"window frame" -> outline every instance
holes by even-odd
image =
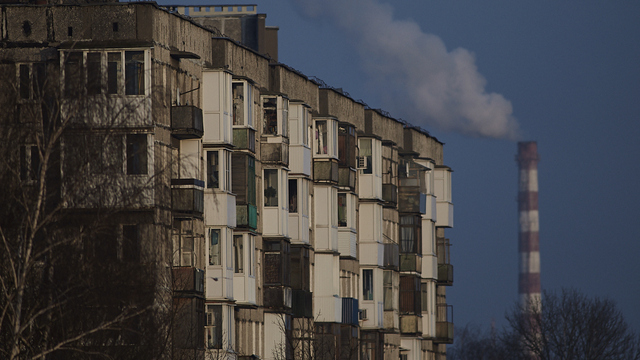
[[[126,154],[126,175],[149,175],[149,165],[151,162],[149,159],[149,135],[146,133],[130,133],[125,135],[126,144],[125,148]],[[135,139],[144,139],[144,143],[137,144]],[[137,149],[135,148],[141,146]]]
[[[208,266],[222,266],[222,238],[221,240],[222,234],[221,229],[215,228],[210,228],[207,235],[208,235]],[[217,233],[217,244],[214,245],[213,242],[214,237],[213,236],[214,233]],[[217,259],[217,261],[214,260]]]
[[[263,191],[264,189],[263,205],[266,207],[278,207],[279,203],[280,181],[279,169],[268,169],[263,169]],[[267,173],[271,174],[268,177]],[[275,183],[275,187],[273,186]]]
[[[362,269],[362,291],[363,301],[370,301],[374,300],[374,288],[373,273],[373,269]]]

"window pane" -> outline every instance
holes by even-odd
[[[264,122],[264,126],[263,133],[271,135],[277,135],[278,131],[277,120],[277,98],[273,97],[269,97],[263,99]]]
[[[327,121],[316,121],[316,131],[315,135],[316,145],[316,154],[328,154],[328,138],[327,125]]]
[[[147,134],[127,134],[127,174],[147,174]]]
[[[235,273],[243,273],[244,266],[243,242],[243,235],[234,235],[233,240],[234,249],[235,269]]]
[[[384,290],[383,295],[384,310],[393,310],[393,285],[392,281],[393,277],[393,270],[385,270],[383,274],[383,286]]]
[[[248,157],[248,176],[247,183],[248,187],[247,192],[247,200],[248,204],[252,205],[256,205],[256,195],[255,172],[255,159],[251,157]]]
[[[232,85],[233,101],[233,125],[244,125],[244,84],[241,82],[235,83],[235,81]]]
[[[360,156],[366,158],[367,166],[363,171],[364,174],[372,174],[372,143],[371,139],[361,139],[360,142]]]
[[[144,95],[144,51],[125,51],[125,79],[126,95]]]
[[[19,91],[21,99],[28,99],[30,96],[30,82],[29,65],[21,64],[19,68],[20,69],[19,78],[20,91]]]
[[[278,176],[277,169],[264,169],[264,202],[265,206],[278,206]]]
[[[373,300],[373,279],[372,272],[374,271],[365,269],[364,271],[363,269],[363,300]]]
[[[65,61],[65,95],[68,97],[77,97],[82,86],[82,64],[83,54],[80,52],[71,52],[66,54]]]
[[[207,305],[207,314],[206,323],[207,327],[206,331],[207,341],[207,347],[211,349],[222,349],[222,326],[223,322],[222,315],[222,309],[221,305]]]
[[[297,185],[297,179],[290,179],[289,182],[289,212],[292,213],[297,213],[298,211],[298,206]]]
[[[102,90],[101,75],[102,70],[101,59],[102,53],[93,52],[87,54],[87,91],[89,95],[101,94]]]
[[[338,196],[338,226],[345,227],[347,226],[347,198],[345,193],[339,193]]]
[[[107,79],[107,94],[117,94],[119,88],[121,69],[121,54],[119,51],[114,53],[108,53]]]
[[[210,229],[209,234],[210,238],[209,247],[209,265],[221,265],[221,259],[220,230],[218,229]]]
[[[218,160],[218,151],[207,151],[207,188],[219,188],[219,183]]]

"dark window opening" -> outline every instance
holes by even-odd
[[[120,80],[119,80],[121,72],[121,53],[118,52],[114,53],[108,53],[107,78],[107,94],[118,94],[119,84]]]
[[[297,185],[297,179],[290,179],[289,182],[289,212],[292,213],[297,213],[298,211],[298,206]]]
[[[102,66],[101,62],[102,60],[102,54],[97,52],[87,53],[87,91],[89,95],[97,95],[102,93],[102,78],[101,74]]]
[[[369,269],[365,269],[364,271],[363,269],[363,300],[373,300],[373,270]]]
[[[118,22],[113,22],[113,32],[118,32],[118,26],[119,26]]]
[[[219,188],[219,171],[218,164],[218,151],[207,151],[207,188]]]
[[[144,51],[125,51],[125,79],[126,95],[144,95],[145,91],[144,70]]]
[[[65,94],[67,97],[76,98],[80,95],[80,90],[81,92],[83,82],[82,71],[82,64],[83,56],[82,52],[70,52],[66,54],[65,65]]]
[[[73,35],[73,27],[68,27],[68,37],[72,37]]]
[[[29,99],[30,95],[30,72],[29,65],[25,64],[21,64],[19,70],[20,98],[23,99]]]
[[[132,174],[136,175],[143,174],[147,174],[148,171],[147,166],[147,134],[127,134],[127,174]]]
[[[347,225],[347,194],[345,193],[339,193],[338,196],[338,226],[342,227],[346,227]]]
[[[264,169],[264,205],[269,207],[278,206],[278,169]]]
[[[28,37],[29,36],[31,35],[32,31],[30,22],[25,20],[23,23],[23,31],[24,35]]]

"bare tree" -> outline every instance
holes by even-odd
[[[468,325],[456,333],[455,345],[447,349],[447,358],[451,360],[507,360],[518,359],[518,355],[512,352],[508,346],[505,346],[504,340],[492,327],[490,332],[485,331],[479,326]]]
[[[106,84],[84,67],[82,52],[69,51],[61,64],[59,52],[45,50],[41,55],[42,61],[21,63],[5,57],[0,65],[0,83],[4,84],[0,97],[0,202],[0,323],[0,358],[13,359],[100,358],[160,358],[169,344],[167,326],[162,315],[170,313],[171,296],[170,267],[161,261],[163,254],[149,255],[139,242],[147,229],[125,225],[131,208],[158,200],[151,190],[160,180],[164,169],[156,169],[155,174],[132,181],[122,174],[125,166],[147,166],[146,162],[132,165],[123,155],[145,155],[149,146],[145,143],[132,150],[128,149],[135,138],[128,139],[124,127],[140,115],[140,101],[106,96]],[[106,71],[103,65],[98,65],[98,72]]]
[[[542,360],[552,359],[619,360],[640,359],[640,341],[637,335],[631,330],[614,302],[608,299],[590,298],[576,290],[563,289],[560,294],[545,292],[542,298],[541,307],[534,304],[524,307],[519,305],[506,316],[510,326],[503,336],[503,342],[507,347],[515,348],[522,358],[531,357]]]

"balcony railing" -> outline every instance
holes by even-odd
[[[400,315],[400,329],[401,333],[406,334],[422,334],[422,318],[417,315]]]
[[[292,307],[292,289],[287,286],[265,286],[263,295],[264,297],[264,306],[268,308],[281,310],[284,309],[288,309]]]
[[[310,291],[294,289],[292,292],[292,308],[293,316],[297,318],[313,318],[313,304],[312,299],[313,297]]]
[[[452,305],[442,304],[437,304],[436,329],[436,337],[433,341],[434,343],[447,344],[452,344],[453,342],[454,331],[453,316],[453,309]]]
[[[314,160],[313,167],[313,175],[314,181],[319,182],[327,182],[338,183],[338,164],[336,161],[318,160]]]
[[[179,216],[183,215],[192,216],[202,216],[204,209],[204,182],[196,179],[172,179],[172,209],[174,212],[174,216]]]
[[[255,136],[256,130],[249,128],[233,128],[233,142],[237,149],[244,150],[248,150],[255,153]]]
[[[191,139],[200,138],[204,135],[203,126],[203,117],[201,109],[195,106],[189,105],[185,106],[173,106],[171,109],[171,119],[172,133],[176,138],[183,139]]]
[[[384,245],[383,266],[386,268],[398,269],[399,265],[399,245],[396,243],[385,243]]]
[[[410,187],[400,186],[398,189],[398,211],[402,212],[417,213],[426,213],[426,194],[420,192],[418,187]]]
[[[392,184],[383,184],[382,187],[382,197],[385,202],[389,205],[396,205],[398,201],[398,195],[397,186]]]
[[[339,187],[344,188],[348,188],[353,191],[355,191],[356,175],[356,170],[352,168],[340,166],[338,172],[339,172],[338,179],[338,183]]]
[[[201,295],[203,294],[204,290],[204,271],[200,269],[189,267],[177,267],[172,269],[173,277],[173,289],[174,291],[195,293]]]
[[[342,324],[358,325],[359,315],[359,310],[358,299],[352,298],[342,298]]]
[[[289,146],[287,138],[281,137],[282,141],[280,142],[262,142],[260,147],[261,159],[262,163],[276,164],[280,165],[289,166]],[[274,138],[279,138],[277,137],[271,137]]]
[[[247,227],[253,229],[257,229],[257,207],[254,205],[249,205],[244,204],[240,205],[236,205],[236,227]]]
[[[436,249],[437,253],[438,269],[438,283],[442,285],[450,286],[453,282],[453,267],[450,263],[450,243],[449,239],[445,238],[437,238]]]
[[[449,264],[438,264],[438,278],[437,280],[439,285],[451,286],[453,283],[453,265]]]
[[[421,272],[422,266],[422,256],[418,254],[408,253],[400,253],[400,272]]]

